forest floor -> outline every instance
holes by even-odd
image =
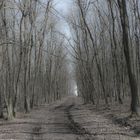
[[[32,110],[30,114],[22,115],[18,115],[18,117],[12,121],[0,120],[0,140],[140,140],[140,133],[139,129],[140,123],[140,118],[131,119],[127,118],[129,110],[114,105],[113,109],[107,108],[102,106],[97,110],[95,106],[88,104],[89,105],[84,105],[79,97],[69,97],[62,100],[52,104],[47,105],[43,105]]]

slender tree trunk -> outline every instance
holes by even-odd
[[[136,81],[135,76],[132,72],[132,68],[130,56],[129,46],[129,42],[128,27],[129,29],[128,25],[127,10],[126,0],[118,0],[120,15],[122,28],[123,36],[123,42],[122,42],[123,44],[124,52],[126,63],[128,74],[129,81],[131,93],[131,108],[132,114],[138,114],[137,109],[138,94],[137,91],[137,85]]]

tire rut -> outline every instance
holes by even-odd
[[[71,113],[71,110],[74,106],[74,104],[71,105],[66,108],[65,107],[65,112],[67,115],[67,116],[69,123],[67,124],[70,129],[71,130],[73,134],[78,135],[84,138],[84,140],[95,140],[95,138],[93,138],[92,134],[87,130],[80,125],[79,123],[75,122],[74,117]],[[79,140],[82,138],[78,138],[75,140]]]
[[[43,140],[42,129],[41,125],[38,125],[37,127],[37,125],[32,129],[31,140]]]

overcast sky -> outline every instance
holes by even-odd
[[[68,14],[69,14],[71,6],[72,6],[72,0],[54,0],[55,8],[59,13],[60,14],[58,14],[60,18],[60,22],[57,24],[60,24],[60,31],[63,33],[67,34],[69,37],[70,33],[69,28],[66,22],[65,18],[62,17],[66,17],[66,19]]]
[[[58,11],[65,15],[68,14],[69,10],[69,8],[71,5],[72,0],[55,0],[55,2],[54,2],[56,5],[57,10],[60,10]]]

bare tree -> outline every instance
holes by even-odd
[[[135,113],[137,114],[137,105],[138,93],[136,80],[134,74],[132,72],[132,68],[130,56],[129,45],[129,22],[127,16],[128,16],[127,12],[127,8],[126,1],[124,0],[119,0],[117,1],[119,6],[120,16],[122,28],[123,41],[122,41],[124,49],[124,53],[127,67],[128,74],[130,87],[131,91],[131,97],[132,99],[131,104],[131,108],[132,114]]]

